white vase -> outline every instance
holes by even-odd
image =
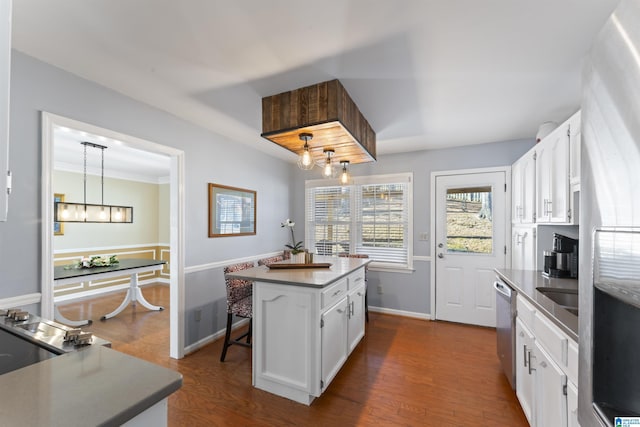
[[[305,252],[300,252],[296,254],[291,254],[291,263],[297,264],[301,264],[305,263]]]

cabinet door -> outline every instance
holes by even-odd
[[[522,200],[521,205],[522,223],[530,224],[536,222],[535,213],[535,205],[536,195],[535,191],[536,185],[536,168],[537,158],[535,150],[526,154],[523,159],[522,170]]]
[[[536,417],[536,425],[542,427],[544,426],[567,427],[567,397],[565,393],[567,382],[566,376],[559,367],[536,341],[534,344],[535,348],[535,361],[534,365],[536,373],[536,395],[535,399]]]
[[[580,427],[578,420],[578,391],[576,386],[572,382],[568,381],[567,384],[567,409],[568,423],[568,427]]]
[[[0,221],[6,221],[7,217],[8,197],[7,191],[8,183],[8,173],[9,169],[8,164],[9,136],[9,99],[10,77],[11,39],[11,0],[0,0],[0,29]]]
[[[517,270],[536,270],[536,265],[535,253],[536,249],[535,226],[514,226],[512,229],[512,269]]]
[[[534,223],[535,219],[534,215],[535,209],[535,164],[536,160],[535,149],[527,153],[512,165],[512,223]]]
[[[512,192],[512,223],[521,223],[523,218],[522,213],[523,184],[522,173],[522,167],[524,159],[520,159],[512,165],[512,186],[511,184]]]
[[[552,161],[550,151],[548,148],[549,138],[554,138],[553,133],[538,143],[536,153],[536,222],[541,223],[550,222],[551,182],[551,177]]]
[[[516,366],[516,394],[527,419],[530,425],[534,427],[534,411],[533,413],[534,403],[535,371],[529,368],[531,361],[531,353],[534,349],[534,338],[532,334],[519,318],[516,321],[516,356],[515,360]]]
[[[569,119],[569,134],[570,170],[570,183],[572,192],[580,191],[580,179],[581,139],[581,114],[579,110]]]
[[[552,166],[551,175],[550,203],[549,207],[550,222],[559,223],[565,223],[569,222],[569,208],[570,210],[569,197],[569,125],[567,124],[562,127],[556,138],[552,139],[548,148]]]
[[[321,330],[322,364],[321,362],[322,370],[321,376],[322,380],[322,390],[324,391],[346,360],[347,356],[348,324],[348,300],[346,296],[322,315]]]
[[[364,335],[365,329],[365,287],[361,286],[351,291],[348,296],[348,312],[349,316],[348,329],[348,351],[350,354]]]

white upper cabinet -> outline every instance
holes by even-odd
[[[10,77],[11,41],[11,0],[0,0],[0,221],[6,221],[7,217],[8,201],[8,189],[10,185],[9,169],[8,164],[9,138],[9,99]]]
[[[534,211],[535,213],[535,184],[536,157],[535,148],[531,150],[512,165],[512,222],[520,224],[530,224],[535,222]]]
[[[580,110],[569,119],[569,134],[570,156],[570,183],[572,192],[580,191],[580,172],[581,150],[581,117]]]
[[[568,224],[572,223],[569,184],[569,125],[568,120],[552,132],[536,145],[536,223],[561,223]]]

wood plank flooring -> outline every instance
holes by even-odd
[[[439,426],[528,426],[515,395],[501,371],[495,349],[496,333],[493,329],[443,322],[418,320],[371,312],[365,336],[325,393],[308,407],[251,387],[251,349],[232,345],[223,364],[219,360],[222,344],[221,339],[179,360],[169,359],[169,311],[151,312],[141,306],[129,307],[118,316],[103,322],[98,318],[118,307],[124,293],[60,306],[60,311],[70,319],[91,318],[95,324],[85,328],[110,341],[115,349],[178,371],[184,376],[183,387],[169,398],[169,426]],[[143,293],[151,303],[169,307],[169,288],[163,284],[144,287]]]

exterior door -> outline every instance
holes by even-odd
[[[454,175],[446,175],[436,176],[435,223],[435,265],[436,319],[493,327],[496,325],[495,303],[496,299],[495,292],[492,286],[495,276],[494,269],[504,267],[506,260],[506,171],[497,171]]]

